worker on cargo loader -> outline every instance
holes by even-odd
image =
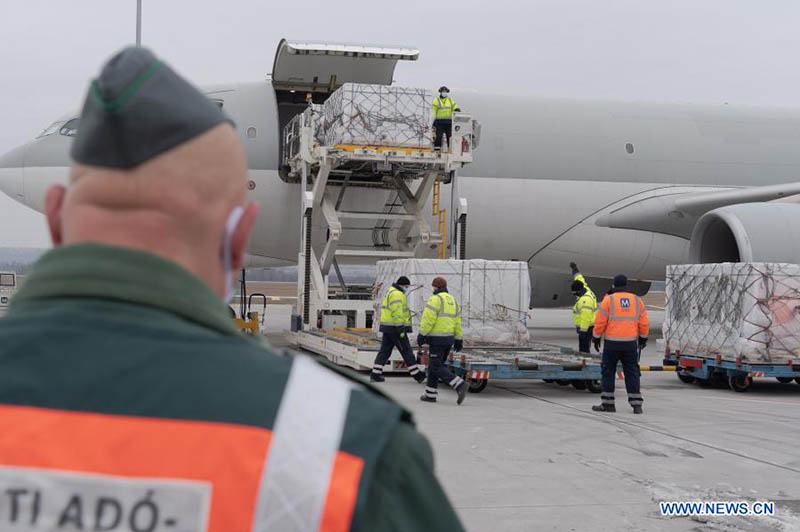
[[[421,397],[421,401],[436,402],[438,383],[440,379],[445,381],[458,393],[457,404],[461,405],[467,392],[468,384],[461,378],[452,374],[445,365],[450,350],[454,348],[456,352],[461,351],[463,347],[461,317],[459,307],[454,297],[448,293],[446,280],[441,277],[435,277],[432,282],[433,294],[429,299],[424,310],[419,334],[417,339],[418,345],[430,345],[430,360],[427,373],[427,382],[425,393]]]
[[[570,266],[572,270],[574,280],[571,286],[571,290],[576,299],[573,309],[573,320],[579,339],[579,352],[585,354],[590,354],[591,341],[597,306],[597,301],[594,292],[590,289],[583,276],[579,271],[575,262],[571,262]]]
[[[418,365],[407,335],[412,332],[411,321],[411,313],[407,305],[406,291],[411,284],[409,279],[405,276],[401,276],[388,290],[381,303],[380,325],[379,329],[382,333],[382,340],[380,349],[375,359],[370,378],[371,382],[381,382],[385,380],[382,374],[384,365],[389,361],[393,348],[397,348],[409,369],[409,373],[417,382],[421,383],[425,380],[425,376]]]
[[[592,406],[593,411],[615,412],[615,401],[614,396],[616,367],[618,362],[622,363],[628,400],[635,414],[641,414],[643,400],[640,389],[639,353],[646,345],[649,332],[649,321],[646,308],[641,298],[627,290],[627,277],[621,274],[614,277],[612,290],[604,298],[597,312],[593,334],[593,342],[596,350],[600,351],[600,341],[604,339],[602,362],[602,382],[601,405]]]
[[[0,464],[5,485],[14,485],[14,515],[32,529],[109,530],[200,530],[211,532],[346,530],[463,530],[436,477],[429,443],[414,429],[409,412],[358,380],[342,375],[302,355],[281,354],[236,330],[223,300],[230,296],[234,273],[244,262],[247,238],[257,218],[258,206],[245,200],[247,161],[241,140],[223,112],[205,96],[144,48],[128,48],[112,58],[89,88],[71,155],[74,161],[68,186],[54,185],[46,193],[46,215],[54,247],[37,262],[0,325]]]
[[[449,143],[452,131],[452,120],[453,112],[460,111],[460,109],[456,103],[449,95],[449,90],[445,85],[439,88],[439,96],[435,98],[432,107],[434,118],[433,126],[435,135],[434,142],[434,150],[441,150],[444,135],[446,134]]]

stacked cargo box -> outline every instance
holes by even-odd
[[[495,343],[512,346],[528,346],[529,340],[526,320],[530,297],[530,280],[526,263],[514,261],[492,261],[479,259],[461,260],[403,259],[378,262],[374,296],[378,317],[381,300],[390,286],[401,276],[407,276],[412,284],[407,294],[408,305],[412,313],[412,325],[415,333],[419,331],[422,314],[428,299],[432,294],[431,281],[439,275],[447,280],[449,293],[455,297],[460,306],[465,342],[469,344]],[[379,322],[375,319],[374,330],[378,331]]]
[[[431,133],[431,107],[433,99],[432,94],[424,89],[378,85],[346,83],[332,94],[322,106],[323,119],[321,135],[322,144],[327,146],[348,145],[405,147],[412,148],[429,148],[432,142]]]
[[[778,363],[797,358],[800,347],[800,266],[793,264],[763,263],[724,263],[668,266],[666,282],[667,310],[664,325],[664,337],[671,352],[679,350],[684,354],[720,356],[725,360],[740,360],[750,363]]]

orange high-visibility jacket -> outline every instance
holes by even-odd
[[[628,292],[616,292],[605,296],[596,314],[593,334],[594,338],[604,338],[610,341],[635,341],[640,337],[647,337],[649,333],[649,320],[646,308],[640,297]]]

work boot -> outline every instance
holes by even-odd
[[[466,396],[469,386],[466,381],[462,381],[456,388],[455,390],[458,394],[457,403],[459,406],[463,402]]]
[[[419,399],[424,402],[429,402],[433,403],[437,402],[437,399],[434,397],[430,397],[424,394]]]
[[[637,405],[638,406],[633,406],[633,413],[636,414],[643,414],[643,411],[642,407]]]
[[[382,375],[374,373],[371,373],[370,378],[370,382],[377,383],[386,381],[385,380],[385,379]]]
[[[616,412],[615,406],[604,404],[600,404],[602,405],[596,405],[592,406],[592,410],[598,412]]]
[[[419,372],[411,376],[419,383],[424,383],[426,379],[426,376],[424,372],[420,371]]]

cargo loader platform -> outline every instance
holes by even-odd
[[[453,371],[470,383],[470,392],[479,393],[485,389],[490,379],[530,379],[556,383],[560,385],[570,385],[579,390],[587,390],[593,393],[600,393],[601,364],[598,357],[580,355],[571,349],[532,342],[529,347],[506,347],[494,345],[467,347],[460,353],[452,353],[448,364]]]
[[[800,385],[800,358],[778,363],[757,363],[745,362],[741,360],[725,360],[720,356],[712,354],[694,354],[688,355],[678,351],[665,353],[664,366],[675,366],[678,378],[683,382],[689,384],[696,383],[703,387],[710,387],[716,384],[727,385],[732,390],[738,392],[746,392],[750,387],[754,378],[774,378],[783,384],[791,384],[793,381]]]

